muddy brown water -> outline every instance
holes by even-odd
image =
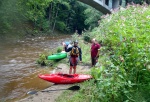
[[[53,84],[42,80],[38,78],[38,74],[45,73],[51,73],[51,68],[44,67],[44,68],[39,66],[36,64],[36,60],[39,58],[39,54],[43,53],[45,51],[52,51],[59,46],[61,46],[61,42],[67,40],[67,41],[70,40],[70,37],[66,36],[62,35],[64,36],[54,37],[44,37],[30,38],[14,42],[8,41],[0,41],[0,102],[13,102],[16,100],[18,100],[27,96],[27,94],[26,93],[31,90],[41,90],[51,86]]]

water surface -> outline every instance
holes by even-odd
[[[5,41],[7,40],[0,41],[0,102],[3,101],[8,102],[12,102],[15,100],[17,100],[26,96],[28,95],[26,93],[31,90],[40,90],[48,87],[52,85],[53,84],[42,80],[37,77],[38,74],[45,73],[51,73],[51,68],[45,67],[44,68],[39,66],[36,64],[36,60],[39,58],[39,54],[43,53],[45,51],[51,51],[53,52],[56,47],[60,46],[62,41],[66,40],[70,40],[68,36],[61,36],[57,37],[44,37],[28,38],[23,40],[13,41]]]

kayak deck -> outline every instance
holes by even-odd
[[[46,58],[49,60],[53,60],[62,59],[67,57],[67,53],[55,53],[57,54],[50,55]]]
[[[66,74],[58,73],[56,74],[47,74],[39,75],[38,77],[42,79],[53,83],[60,84],[70,84],[82,82],[86,80],[88,80],[92,78],[92,76],[91,75],[81,74],[74,74],[70,75],[72,74]]]

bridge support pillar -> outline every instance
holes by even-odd
[[[112,0],[109,0],[108,6],[109,8],[113,8],[113,4]]]
[[[118,8],[120,4],[120,0],[113,0],[112,6],[113,5],[112,7],[113,9]]]
[[[109,0],[108,5],[108,6],[110,9],[114,9],[119,7],[120,0]]]
[[[104,6],[105,4],[106,6],[105,1],[106,0],[102,0]]]

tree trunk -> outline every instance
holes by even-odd
[[[59,8],[59,4],[58,5],[56,13],[55,18],[55,19],[52,31],[52,34],[54,32],[56,21],[58,13]]]
[[[68,16],[66,22],[66,26],[69,27],[70,23],[70,18],[71,14],[69,10]]]
[[[50,13],[52,13],[52,9],[53,7],[52,3],[50,3],[49,8],[49,27],[53,26],[52,25],[51,18],[52,18],[52,14]],[[51,31],[51,28],[50,29]]]

